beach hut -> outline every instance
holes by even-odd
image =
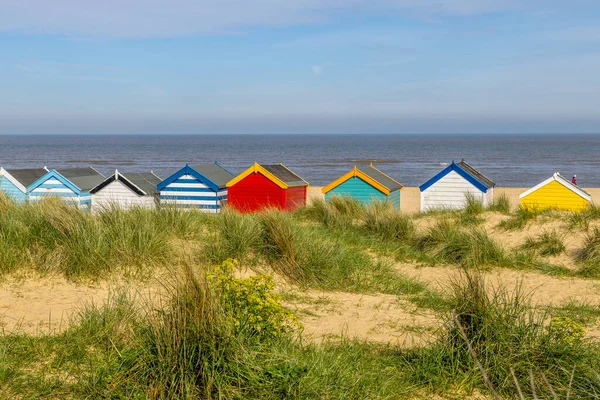
[[[250,212],[270,207],[288,210],[293,210],[306,204],[308,183],[282,164],[272,165],[261,165],[256,163],[227,183],[229,194],[229,205],[241,211]]]
[[[549,178],[520,195],[520,202],[521,206],[526,208],[545,209],[553,208],[571,211],[580,211],[587,208],[591,200],[591,195],[556,172]]]
[[[92,197],[92,209],[95,211],[101,211],[106,208],[117,207],[126,210],[134,207],[151,208],[157,204],[158,200],[158,194],[157,185],[163,180],[152,172],[140,173],[122,173],[115,169],[115,172],[94,188],[90,190]]]
[[[365,205],[377,201],[389,201],[395,208],[400,209],[400,201],[402,185],[398,182],[375,167],[372,163],[368,166],[359,168],[356,166],[347,173],[323,188],[322,192],[325,196],[326,201],[335,196],[344,196],[351,197],[358,200]]]
[[[28,196],[27,187],[48,172],[48,168],[28,169],[8,169],[0,168],[0,191],[4,193],[9,198],[18,203],[23,203],[27,201]]]
[[[90,209],[92,201],[90,190],[104,181],[105,177],[93,168],[89,167],[87,168],[76,168],[56,170],[52,169],[38,179],[28,187],[28,200],[33,202],[37,201],[46,196],[55,196],[61,198],[82,208]]]
[[[473,196],[481,201],[485,207],[493,201],[493,190],[495,183],[463,160],[458,163],[453,162],[436,175],[420,186],[420,208],[421,212],[436,209],[461,209],[465,206],[467,196]]]
[[[215,213],[219,212],[224,204],[228,202],[228,191],[225,184],[235,176],[216,162],[211,164],[187,165],[164,180],[157,185],[157,189],[160,194],[160,204],[184,208],[196,208],[204,212]]]

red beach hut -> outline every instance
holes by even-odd
[[[306,204],[308,183],[282,164],[274,165],[261,165],[255,162],[252,166],[227,183],[228,193],[228,205],[242,212],[251,212],[270,207],[279,208],[285,210],[293,210]]]

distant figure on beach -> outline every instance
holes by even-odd
[[[577,185],[577,181],[576,177],[577,179],[576,175],[573,175],[572,179],[572,183],[575,185]]]

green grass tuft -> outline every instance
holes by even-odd
[[[511,206],[509,198],[504,194],[494,197],[493,201],[488,205],[487,210],[497,212],[504,214],[509,214],[511,210]]]
[[[564,235],[560,235],[557,231],[552,231],[550,232],[544,232],[536,238],[528,238],[521,247],[522,249],[536,251],[542,256],[555,256],[565,252],[566,248],[564,241]]]
[[[524,228],[527,224],[529,222],[537,218],[542,215],[548,215],[553,211],[549,210],[539,210],[534,208],[524,207],[520,207],[509,219],[502,221],[498,226],[506,230],[519,230]]]

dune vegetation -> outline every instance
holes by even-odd
[[[160,293],[149,299],[127,286],[112,291],[103,302],[87,303],[72,314],[64,328],[43,332],[7,329],[0,337],[0,393],[2,398],[119,398],[322,399],[405,398],[594,398],[600,391],[600,346],[595,336],[589,334],[600,318],[600,295],[596,303],[580,300],[543,304],[517,280],[509,285],[495,285],[489,274],[524,273],[561,283],[571,278],[583,282],[597,280],[600,245],[594,210],[576,214],[511,209],[507,200],[500,198],[487,209],[470,198],[464,211],[441,210],[425,214],[405,215],[382,203],[366,207],[351,199],[335,198],[327,203],[318,200],[292,214],[270,209],[257,214],[241,214],[228,209],[216,216],[173,208],[121,210],[111,207],[98,214],[84,212],[52,198],[36,204],[17,205],[0,195],[0,280],[31,279],[41,276],[58,277],[79,286],[113,277],[148,281],[161,271]],[[396,299],[397,306],[410,315],[430,315],[431,327],[408,325],[401,328],[427,338],[411,344],[394,339],[376,341],[344,334],[315,338],[308,335],[309,325],[325,307],[336,308],[335,299],[346,294],[356,294],[358,299]],[[442,286],[432,284],[423,271],[449,273]],[[400,322],[387,319],[384,324],[396,328]],[[387,313],[379,304],[370,313]],[[292,307],[295,301],[305,302],[302,309]]]

